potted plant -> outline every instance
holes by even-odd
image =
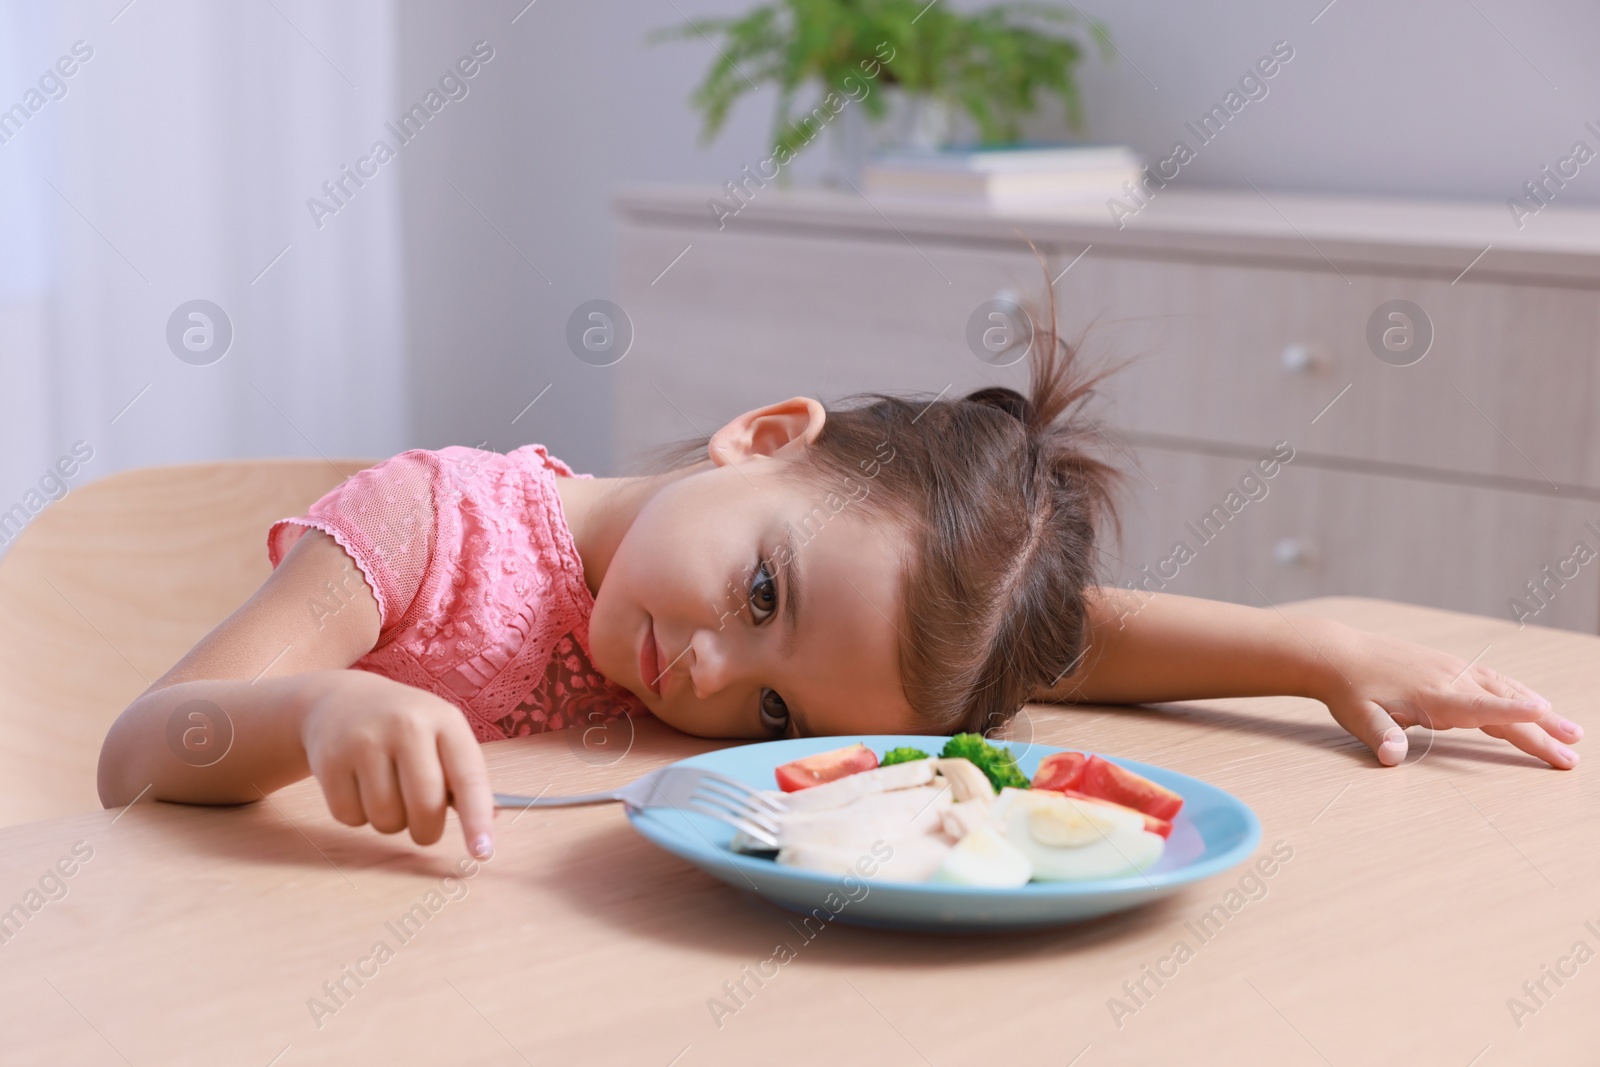
[[[715,139],[734,103],[763,84],[778,88],[772,147],[779,163],[786,164],[841,112],[846,114],[839,133],[848,171],[858,170],[866,151],[859,132],[894,118],[888,139],[904,147],[937,148],[948,144],[958,114],[969,119],[984,147],[1016,143],[1021,118],[1035,110],[1042,96],[1054,95],[1063,102],[1066,121],[1074,133],[1083,130],[1083,114],[1075,71],[1085,52],[1077,36],[1052,32],[1052,27],[1080,23],[1106,59],[1113,50],[1106,25],[1075,10],[1044,3],[1007,2],[965,15],[936,0],[773,0],[739,17],[699,19],[651,34],[651,40],[704,38],[718,53],[708,73],[689,99],[703,117],[702,144]],[[817,101],[808,110],[796,102],[813,92]]]

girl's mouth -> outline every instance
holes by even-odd
[[[660,681],[661,671],[659,660],[659,649],[654,637],[653,620],[647,615],[647,624],[640,642],[639,661],[641,680],[647,688],[658,696],[661,695]]]

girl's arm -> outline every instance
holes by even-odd
[[[147,793],[155,799],[207,804],[245,803],[315,772],[335,817],[351,826],[367,822],[386,834],[408,827],[419,844],[431,844],[442,836],[446,805],[453,797],[471,850],[485,859],[494,811],[482,753],[460,709],[437,696],[366,671],[346,669],[375,645],[380,623],[376,601],[343,549],[323,532],[308,528],[259,590],[123,711],[103,742],[96,781],[105,807],[129,804]]]
[[[1434,729],[1479,728],[1563,770],[1577,764],[1577,754],[1564,745],[1581,739],[1582,729],[1553,712],[1547,701],[1513,679],[1439,651],[1364,632],[1334,621],[1191,597],[1100,587],[1090,595],[1090,639],[1081,661],[1052,686],[1035,695],[1042,702],[1140,703],[1236,696],[1297,695],[1322,700],[1342,727],[1369,746],[1386,766],[1402,762],[1408,748],[1403,727],[1422,725]]]

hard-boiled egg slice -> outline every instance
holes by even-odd
[[[1073,881],[1123,876],[1145,870],[1159,858],[1165,845],[1162,838],[1143,829],[1143,819],[1138,813],[1069,798],[1043,791],[1006,790],[996,803],[1007,841],[1031,861],[1035,881]]]
[[[1117,830],[1116,824],[1094,813],[1092,808],[1068,803],[1030,806],[1027,816],[1028,837],[1042,845],[1067,848],[1089,845],[1103,839]]]
[[[1033,866],[1027,855],[1008,842],[998,831],[985,824],[971,829],[953,848],[931,880],[939,883],[988,888],[1015,888],[1025,884],[1033,877]]]

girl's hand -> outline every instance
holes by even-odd
[[[448,803],[455,803],[469,852],[481,860],[492,855],[493,798],[481,749],[461,711],[440,697],[412,687],[359,685],[361,672],[352,672],[351,685],[338,688],[308,709],[301,726],[302,741],[311,771],[320,783],[332,814],[341,822],[354,827],[369,822],[381,833],[394,833],[409,827],[412,838],[420,845],[430,845],[442,837]]]
[[[1340,625],[1329,628],[1327,641],[1318,636],[1322,679],[1311,694],[1324,702],[1341,727],[1370,747],[1386,767],[1401,763],[1409,747],[1404,728],[1417,725],[1431,729],[1474,728],[1501,739],[1561,770],[1576,766],[1578,754],[1566,746],[1581,739],[1583,729],[1552,711],[1549,702],[1522,684],[1486,666],[1473,664],[1444,652]]]

